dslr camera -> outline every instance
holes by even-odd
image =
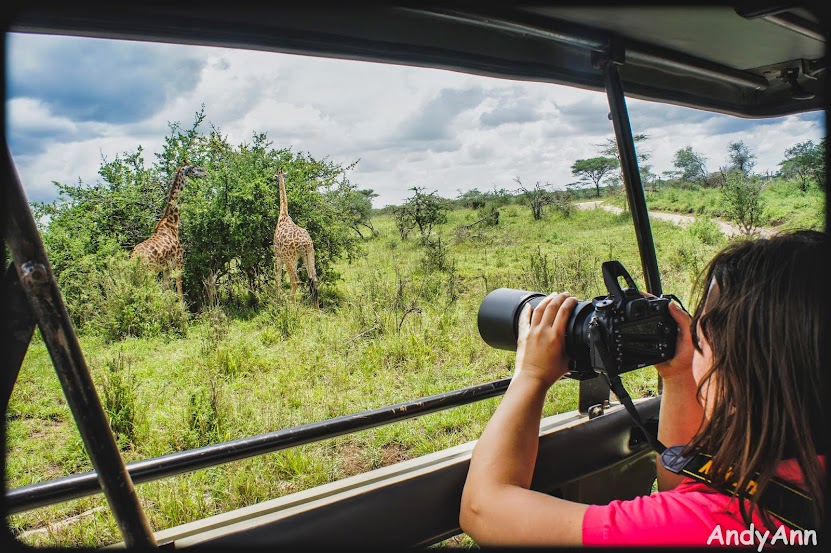
[[[602,274],[609,295],[596,297],[590,301],[578,301],[567,322],[565,350],[569,358],[569,371],[566,376],[579,380],[594,378],[600,373],[614,371],[618,374],[669,360],[674,356],[678,328],[669,311],[670,296],[664,295],[657,297],[645,297],[640,293],[630,275],[619,261],[612,260],[602,263]],[[519,315],[527,302],[536,307],[546,294],[518,289],[500,288],[492,291],[483,299],[478,312],[478,327],[480,335],[487,344],[495,348],[516,351],[517,345]],[[620,277],[624,278],[627,288],[621,288]]]

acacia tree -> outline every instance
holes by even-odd
[[[610,137],[602,144],[597,146],[601,148],[599,153],[605,157],[612,157],[616,159],[619,167],[619,179],[614,180],[617,183],[624,183],[623,171],[618,146],[615,137]],[[643,164],[650,158],[651,154],[645,149],[644,144],[646,140],[650,137],[645,134],[640,133],[633,135],[633,141],[635,145],[637,161],[639,165]]]
[[[728,147],[729,169],[737,170],[747,176],[755,164],[756,155],[752,153],[743,141],[731,142]]]
[[[748,236],[764,224],[764,216],[765,204],[762,194],[763,185],[760,178],[755,175],[746,176],[739,171],[735,170],[727,173],[721,192],[726,216],[739,225],[741,232]]]
[[[825,139],[816,144],[811,140],[799,143],[785,151],[785,159],[778,164],[782,167],[782,174],[787,177],[798,178],[800,182],[800,188],[803,192],[807,191],[809,182],[813,180],[821,189],[825,189]]]
[[[528,205],[532,212],[533,220],[541,220],[543,209],[545,205],[549,205],[553,200],[552,194],[547,188],[551,186],[548,182],[543,186],[538,180],[535,184],[533,188],[528,188],[522,184],[520,177],[516,176],[514,179],[518,186],[517,193],[521,195],[522,201]]]
[[[618,162],[615,158],[607,157],[594,157],[596,158],[582,159],[575,161],[571,168],[572,174],[579,177],[586,182],[591,181],[594,185],[596,189],[596,196],[600,198],[600,182],[607,174],[619,166]]]
[[[333,202],[346,217],[347,224],[362,238],[364,238],[361,228],[369,231],[373,237],[378,235],[378,231],[374,227],[371,220],[372,206],[372,199],[379,195],[370,189],[357,189],[347,183],[339,185],[336,189],[332,191],[331,198]]]
[[[411,187],[414,195],[406,199],[402,205],[393,208],[393,215],[403,241],[407,235],[412,229],[418,227],[422,243],[427,243],[434,227],[447,221],[446,213],[449,208],[446,201],[438,196],[435,191],[428,193],[423,193],[424,187]]]
[[[695,182],[704,183],[708,175],[705,164],[707,158],[693,150],[692,146],[687,146],[676,151],[673,161],[673,166],[677,168],[679,174],[679,178],[688,182]]]

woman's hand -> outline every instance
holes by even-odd
[[[669,312],[678,325],[678,332],[674,357],[668,361],[655,365],[659,375],[665,380],[679,375],[686,376],[691,376],[694,347],[693,348],[690,330],[691,316],[680,308],[675,302],[670,302],[669,307]]]
[[[566,292],[548,295],[532,310],[530,304],[526,304],[519,316],[517,349],[514,379],[521,375],[536,379],[548,388],[568,371],[568,358],[565,351],[565,334],[568,320],[578,300]]]

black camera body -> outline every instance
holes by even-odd
[[[609,295],[596,297],[590,301],[578,301],[567,323],[565,350],[570,359],[568,377],[580,380],[590,379],[611,368],[619,374],[669,360],[674,356],[678,329],[675,321],[669,311],[670,298],[663,295],[659,297],[645,297],[640,293],[630,275],[618,260],[603,262],[602,273]],[[478,314],[478,328],[483,341],[496,348],[516,351],[519,315],[527,302],[534,307],[545,297],[544,293],[504,288],[499,288],[489,293],[481,303]],[[624,277],[627,287],[621,288],[619,277]]]

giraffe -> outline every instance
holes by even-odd
[[[282,283],[283,266],[288,270],[290,280],[292,302],[296,301],[296,292],[299,280],[296,268],[298,259],[302,256],[310,281],[311,294],[315,307],[319,310],[317,279],[315,267],[315,259],[314,244],[307,230],[295,224],[288,212],[287,198],[285,187],[284,171],[281,167],[276,174],[279,182],[280,202],[280,211],[274,234],[274,251],[275,273],[278,287]]]
[[[198,178],[204,177],[207,173],[203,168],[195,165],[181,165],[175,173],[170,189],[164,214],[156,225],[152,236],[135,246],[131,254],[131,258],[144,258],[154,270],[163,272],[166,281],[171,267],[175,275],[176,288],[179,296],[183,301],[183,295],[181,275],[183,256],[182,248],[178,238],[179,210],[178,199],[185,182],[185,177]]]

